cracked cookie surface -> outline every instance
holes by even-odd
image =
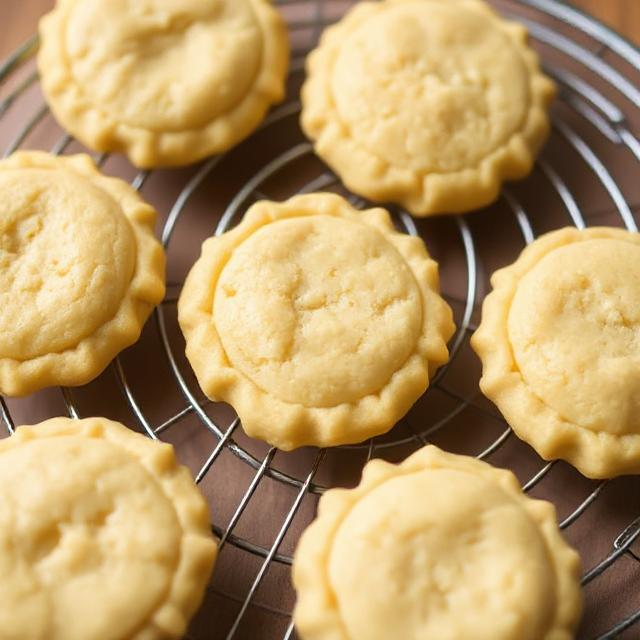
[[[41,152],[18,152],[0,163],[0,192],[3,204],[0,222],[0,392],[9,395],[22,395],[46,386],[83,384],[97,376],[117,353],[137,340],[144,322],[154,306],[164,296],[164,253],[152,234],[156,213],[126,182],[102,176],[88,156],[55,157]]]
[[[283,21],[267,0],[215,0],[204,3],[197,0],[184,0],[178,3],[159,0],[104,2],[97,0],[58,0],[56,8],[41,21],[41,48],[38,59],[43,89],[54,114],[66,129],[90,148],[102,151],[123,151],[137,167],[186,164],[226,150],[247,136],[259,124],[270,105],[282,99],[289,55],[287,35]]]
[[[485,3],[478,0],[386,0],[382,2],[357,4],[337,25],[327,28],[317,49],[310,54],[307,66],[308,76],[302,91],[303,109],[301,117],[302,128],[314,142],[316,151],[339,175],[351,190],[373,199],[398,201],[416,216],[462,212],[488,204],[497,197],[502,180],[522,177],[529,172],[536,154],[548,132],[547,107],[554,94],[553,83],[541,73],[536,55],[528,46],[525,28],[503,20]]]
[[[202,255],[188,277],[179,301],[179,320],[187,341],[187,354],[204,392],[213,399],[227,401],[237,410],[246,432],[287,450],[307,444],[328,445],[360,441],[371,435],[389,430],[427,388],[429,376],[447,359],[446,342],[453,330],[450,310],[438,294],[437,265],[429,257],[420,239],[395,232],[388,213],[380,208],[359,212],[333,193],[297,196],[283,203],[260,202],[253,206],[235,230],[204,242]]]
[[[582,231],[569,228],[546,234],[525,249],[515,263],[495,273],[492,279],[494,289],[484,302],[482,321],[472,340],[473,347],[483,361],[482,391],[498,406],[518,435],[534,447],[546,459],[559,457],[567,460],[587,476],[600,478],[640,472],[640,259],[640,235],[619,229],[593,227]]]
[[[0,624],[4,637],[43,640],[156,640],[182,637],[189,619],[199,605],[215,559],[217,546],[211,532],[207,506],[186,468],[178,465],[172,446],[151,440],[117,423],[99,417],[79,420],[55,418],[36,425],[19,427],[13,436],[0,441],[0,480],[4,488],[0,503]]]
[[[429,445],[396,466],[376,459],[365,466],[360,484],[355,489],[332,489],[320,499],[317,518],[303,534],[294,556],[293,578],[298,600],[293,614],[297,630],[302,640],[384,640],[388,638],[446,638],[450,640],[570,640],[581,611],[580,564],[578,555],[561,539],[553,505],[524,496],[513,474],[468,457],[446,453]]]

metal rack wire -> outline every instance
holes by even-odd
[[[640,66],[640,52],[600,23],[570,7],[553,0],[495,0],[502,13],[526,23],[548,71],[560,85],[559,107],[554,111],[552,140],[564,146],[581,169],[589,188],[597,187],[601,193],[597,212],[587,211],[573,177],[578,166],[561,163],[551,151],[543,153],[535,169],[543,189],[560,203],[551,222],[542,224],[517,186],[504,189],[499,205],[520,234],[519,245],[533,241],[540,225],[582,227],[599,220],[637,230],[633,187],[610,168],[614,155],[635,168],[640,160],[640,143],[636,134],[640,100],[636,73]],[[213,526],[220,539],[221,560],[233,550],[257,561],[235,586],[236,594],[223,593],[213,584],[212,591],[228,606],[231,615],[200,632],[194,627],[192,638],[292,638],[295,634],[286,609],[274,610],[256,598],[276,566],[289,566],[292,557],[282,547],[303,505],[336,481],[330,472],[324,482],[317,480],[330,452],[321,450],[305,455],[303,473],[290,471],[286,456],[272,448],[258,451],[241,434],[238,420],[212,416],[213,405],[201,397],[181,357],[182,343],[170,330],[180,283],[170,283],[166,299],[156,312],[154,331],[174,382],[173,391],[183,406],[158,422],[151,418],[122,356],[112,365],[125,404],[149,437],[159,438],[175,432],[185,420],[192,419],[209,433],[214,444],[196,471],[196,482],[216,481],[222,457],[229,456],[251,473],[224,526]],[[458,256],[466,283],[462,297],[446,291],[456,312],[457,332],[451,342],[451,362],[437,373],[424,401],[437,394],[451,404],[426,425],[404,420],[386,437],[339,449],[356,469],[373,456],[398,457],[455,429],[470,417],[499,428],[474,455],[492,462],[517,440],[502,419],[472,391],[458,389],[456,363],[462,359],[486,285],[487,255],[479,246],[482,230],[492,218],[478,214],[453,217],[437,223],[416,223],[408,214],[394,207],[397,224],[408,233],[429,235],[440,225],[457,236]],[[271,136],[282,127],[294,128],[299,110],[295,88],[302,76],[305,53],[314,45],[323,27],[338,18],[351,2],[327,0],[280,0],[278,4],[288,18],[293,43],[292,98],[272,112],[257,133],[240,146],[247,148],[259,136]],[[293,143],[278,151],[256,168],[230,197],[214,231],[219,234],[234,225],[254,200],[271,196],[270,185],[277,176],[295,173],[312,158],[312,148],[298,132]],[[614,537],[593,545],[602,551],[583,576],[585,586],[620,569],[622,557],[634,561],[626,576],[640,570],[633,546],[640,534],[640,504],[630,506],[632,515]],[[10,115],[39,79],[32,63],[38,40],[34,36],[0,65],[0,85],[11,86],[0,98],[0,119]],[[165,218],[161,238],[167,251],[197,192],[217,175],[227,158],[219,155],[193,169]],[[275,494],[291,498],[266,543],[238,530],[267,482]],[[524,469],[517,468],[527,493],[541,489],[546,498],[562,500],[564,485],[552,482],[554,473],[563,463],[543,463],[531,455]],[[559,526],[568,532],[592,510],[604,492],[625,491],[616,481],[593,483],[565,511]],[[29,104],[5,151],[7,155],[23,145],[42,122],[51,118],[41,99]],[[616,638],[640,620],[640,600],[607,629],[582,628],[581,637]],[[317,162],[312,174],[285,194],[326,189],[341,190],[339,180]],[[61,389],[63,403],[70,417],[80,417],[83,390]],[[0,419],[10,434],[15,428],[9,401],[0,397]],[[253,607],[268,612],[258,632],[246,622]],[[63,133],[49,149],[54,153],[65,153],[75,141]],[[131,180],[136,190],[144,189],[153,174],[143,170]],[[598,595],[586,590],[586,610],[599,607],[603,589]],[[347,194],[357,205],[367,205],[361,198]],[[109,157],[103,153],[96,160],[103,165]],[[219,572],[234,572],[231,566],[221,566]]]

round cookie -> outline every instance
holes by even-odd
[[[318,47],[307,59],[307,79],[302,90],[302,126],[317,152],[353,191],[374,200],[399,202],[416,216],[465,212],[488,204],[497,198],[503,180],[525,177],[549,131],[547,108],[554,95],[554,85],[540,70],[537,55],[527,45],[527,30],[519,24],[504,21],[485,3],[479,0],[385,0],[359,3],[337,24],[325,30]]]
[[[0,163],[0,197],[3,203],[0,218],[0,393],[11,396],[23,395],[44,387],[56,385],[74,386],[84,384],[96,377],[119,352],[136,341],[151,310],[164,296],[164,252],[152,233],[157,213],[124,181],[103,176],[88,156],[57,157],[41,152],[16,152]]]
[[[581,612],[580,565],[578,554],[563,541],[558,529],[553,505],[526,497],[513,474],[468,457],[446,453],[429,445],[396,466],[376,459],[365,466],[361,483],[354,490],[330,489],[320,500],[317,518],[302,535],[293,562],[293,580],[298,599],[293,616],[301,640],[385,640],[389,638],[444,638],[458,640],[569,640]]]
[[[562,458],[574,465],[581,473],[592,478],[606,478],[629,473],[640,473],[640,235],[620,229],[595,227],[584,230],[566,228],[542,236],[526,248],[515,263],[496,272],[492,277],[493,292],[484,301],[481,324],[470,342],[483,363],[482,390],[499,408],[518,436],[531,444],[544,459]]]
[[[454,330],[451,311],[438,293],[438,265],[429,257],[421,239],[397,232],[384,209],[358,211],[336,194],[321,193],[297,196],[283,203],[261,201],[251,207],[240,224],[230,232],[204,241],[201,255],[188,276],[178,304],[179,321],[186,340],[186,353],[204,392],[210,399],[229,402],[236,410],[247,433],[285,450],[305,445],[327,446],[357,442],[389,430],[407,411],[428,386],[429,377],[448,357],[446,342]]]
[[[250,134],[261,122],[269,106],[283,98],[289,57],[288,39],[284,22],[268,0],[182,0],[176,3],[165,0],[121,0],[114,2],[99,0],[58,0],[55,9],[44,17],[40,24],[40,49],[38,63],[43,91],[56,118],[66,130],[92,150],[125,152],[134,165],[145,168],[187,164],[228,149]]]
[[[0,498],[0,625],[4,637],[37,640],[154,640],[182,637],[189,620],[200,603],[216,557],[216,543],[211,533],[208,509],[187,468],[178,465],[171,445],[158,443],[133,432],[122,425],[103,418],[77,420],[55,418],[33,426],[19,427],[13,436],[0,441],[0,481],[4,489]]]

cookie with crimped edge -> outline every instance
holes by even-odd
[[[302,128],[314,142],[316,152],[334,169],[348,188],[373,200],[402,203],[414,216],[465,212],[488,204],[497,199],[502,181],[527,176],[549,129],[547,108],[555,93],[554,84],[540,70],[537,54],[527,45],[527,31],[522,25],[505,21],[481,0],[385,0],[356,4],[339,23],[325,30],[318,47],[308,56],[306,81],[302,90]]]
[[[38,64],[44,94],[56,118],[65,129],[89,148],[105,152],[124,152],[137,167],[184,165],[228,149],[249,135],[262,121],[269,107],[284,97],[289,55],[288,38],[284,22],[269,0],[183,0],[179,2],[156,0],[109,2],[102,0],[57,0],[56,7],[40,22],[40,48]]]
[[[447,453],[428,445],[397,465],[374,459],[365,466],[360,484],[355,489],[332,489],[320,499],[317,518],[304,532],[294,555],[293,580],[298,597],[293,616],[300,640],[372,640],[432,638],[456,640],[570,640],[581,613],[580,559],[561,537],[552,503],[526,497],[512,473],[469,457]]]
[[[134,189],[124,181],[102,175],[88,155],[58,157],[40,151],[17,152],[0,163],[0,196],[2,203],[0,218],[0,394],[20,396],[47,386],[59,385],[72,386],[84,384],[95,378],[120,351],[138,340],[143,325],[154,307],[164,296],[165,254],[153,234],[157,212],[142,200]]]
[[[513,264],[496,272],[491,279],[493,290],[484,302],[480,325],[470,343],[483,362],[483,373],[480,383],[483,393],[495,403],[517,435],[531,445],[545,459],[563,458],[589,478],[604,478],[640,472],[640,234],[616,228],[594,227],[583,230],[566,228],[543,235],[525,249]]]
[[[217,546],[211,531],[208,509],[187,468],[178,464],[172,445],[156,442],[105,418],[70,419],[54,418],[36,425],[19,427],[12,436],[0,441],[0,481],[4,489],[0,498],[0,625],[3,637],[42,640],[161,640],[182,638],[189,620],[200,603],[216,558]]]
[[[387,211],[379,208],[359,212],[337,194],[319,193],[296,196],[282,203],[260,201],[252,206],[236,229],[204,242],[201,256],[188,275],[178,305],[179,322],[186,339],[186,353],[204,393],[213,400],[229,402],[238,413],[246,433],[286,450],[305,445],[329,446],[357,442],[389,430],[428,387],[430,375],[449,358],[446,343],[454,329],[451,311],[439,294],[438,266],[429,256],[422,240],[396,231]]]

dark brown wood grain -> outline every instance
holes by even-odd
[[[640,2],[637,0],[573,0],[572,4],[593,15],[614,28],[631,40],[637,44],[640,44]]]

